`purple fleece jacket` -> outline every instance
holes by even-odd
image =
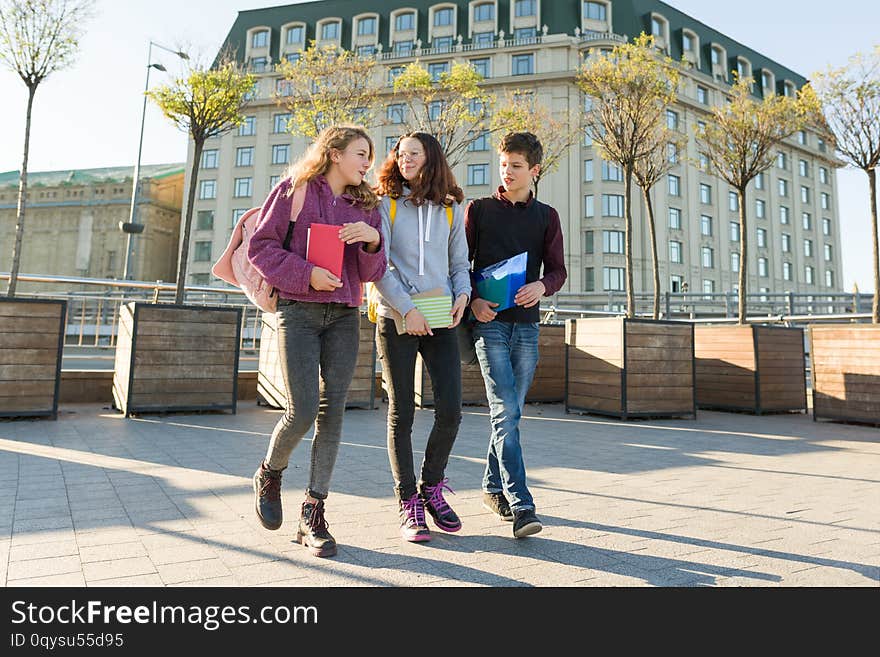
[[[362,282],[381,280],[387,264],[384,241],[376,253],[366,252],[364,242],[344,246],[342,278],[343,286],[330,292],[316,290],[310,287],[310,276],[314,265],[306,261],[306,250],[309,226],[313,223],[339,225],[364,221],[381,233],[381,220],[378,208],[367,211],[352,203],[353,199],[347,194],[335,198],[329,184],[322,174],[308,182],[304,205],[295,224],[289,252],[282,247],[287,233],[292,203],[290,178],[283,180],[272,190],[262,208],[256,230],[251,238],[248,251],[248,259],[268,283],[277,289],[280,297],[299,301],[325,303],[343,303],[355,308],[361,304],[363,295]]]

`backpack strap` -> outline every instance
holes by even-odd
[[[393,228],[396,217],[397,211],[397,202],[395,198],[390,198],[390,209],[389,213],[390,217],[390,223]],[[453,224],[453,206],[446,206],[446,211],[447,219],[450,230]]]

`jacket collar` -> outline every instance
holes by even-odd
[[[523,202],[513,202],[504,196],[504,192],[505,190],[503,186],[499,186],[493,196],[497,200],[506,208],[515,208],[524,209],[530,207],[534,201],[534,195],[532,191],[530,191],[527,200]]]

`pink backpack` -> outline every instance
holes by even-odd
[[[265,312],[275,313],[277,309],[277,292],[261,275],[248,259],[248,249],[250,240],[258,224],[261,208],[257,207],[249,210],[240,218],[232,232],[229,243],[221,256],[212,268],[212,275],[240,288],[251,302]],[[304,203],[306,192],[306,185],[301,185],[294,191],[290,219],[291,223],[295,223]]]

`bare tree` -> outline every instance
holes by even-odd
[[[12,263],[7,294],[11,297],[15,296],[19,271],[26,210],[28,162],[33,103],[38,86],[51,74],[70,65],[75,58],[85,22],[92,14],[94,0],[0,0],[0,63],[20,77],[28,89],[28,95],[23,155],[18,194],[17,219],[13,248]]]
[[[816,117],[817,103],[810,87],[806,87],[795,97],[768,95],[761,101],[752,96],[753,79],[737,77],[730,91],[729,102],[711,109],[711,115],[704,128],[697,129],[697,137],[717,174],[736,190],[739,208],[740,260],[738,295],[738,322],[743,325],[746,320],[746,299],[748,283],[748,234],[746,188],[753,179],[771,167],[776,157],[775,148],[784,140],[803,128]]]
[[[813,87],[821,104],[824,123],[833,138],[837,152],[844,163],[864,171],[868,175],[872,233],[873,269],[874,293],[872,311],[873,324],[880,323],[880,253],[878,243],[877,167],[880,162],[880,44],[869,55],[857,54],[850,58],[848,66],[837,68],[828,68],[826,72],[814,74]]]
[[[627,317],[635,316],[632,263],[632,212],[631,201],[633,176],[637,163],[651,153],[656,146],[655,137],[664,117],[667,106],[674,102],[680,74],[678,68],[671,59],[659,55],[654,47],[654,38],[643,33],[631,43],[619,45],[609,54],[593,54],[581,68],[577,76],[577,84],[591,102],[591,107],[584,113],[585,129],[603,158],[619,165],[623,169],[625,188],[624,202]]]
[[[637,184],[642,191],[646,209],[652,260],[653,290],[653,298],[652,315],[655,320],[659,319],[660,297],[660,287],[655,215],[650,192],[653,187],[678,165],[687,144],[686,136],[667,127],[663,127],[655,131],[649,140],[653,145],[647,154],[636,162],[633,172]]]
[[[375,57],[360,57],[352,52],[331,47],[319,47],[314,42],[293,62],[285,60],[278,66],[283,78],[276,93],[279,102],[285,105],[291,116],[288,126],[289,132],[314,139],[327,125],[357,123],[369,129],[377,125],[377,102],[381,90],[376,78],[377,63]]]
[[[508,93],[498,102],[490,123],[492,132],[497,134],[512,132],[529,132],[538,136],[542,144],[544,153],[540,171],[534,182],[535,194],[537,198],[540,182],[545,176],[558,169],[560,163],[567,155],[572,146],[580,140],[583,134],[578,113],[563,112],[556,116],[548,107],[536,103],[534,93],[521,90],[516,90]]]
[[[162,111],[178,128],[187,133],[194,143],[194,151],[189,182],[189,190],[184,222],[184,230],[179,257],[175,304],[182,304],[184,298],[192,218],[199,170],[206,140],[230,131],[243,123],[245,119],[243,111],[249,103],[254,91],[255,77],[239,70],[234,62],[226,60],[207,68],[197,64],[192,64],[186,76],[149,91],[148,95]]]

